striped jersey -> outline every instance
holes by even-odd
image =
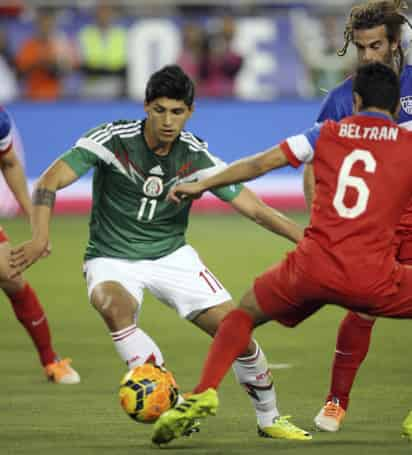
[[[200,180],[221,170],[226,164],[208,152],[208,144],[189,132],[182,131],[173,144],[168,156],[159,156],[149,149],[143,134],[145,121],[126,121],[123,120],[105,124],[93,129],[80,138],[73,147],[61,157],[79,177],[85,174],[89,169],[94,168],[92,209],[89,227],[89,241],[84,258],[109,257],[135,260],[156,259],[171,253],[185,244],[185,233],[187,228],[191,201],[185,199],[178,205],[165,199],[170,188],[179,182]],[[240,193],[242,186],[232,185],[212,191],[223,201],[230,201]]]
[[[328,119],[338,121],[353,114],[352,83],[352,78],[349,78],[332,90],[325,99],[323,103],[316,122],[320,123]],[[401,108],[397,122],[401,126],[412,131],[412,65],[405,65],[400,75],[400,85],[401,91],[400,102]],[[398,227],[397,232],[401,237],[412,236],[412,201],[406,206]]]

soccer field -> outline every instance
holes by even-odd
[[[36,264],[27,274],[46,308],[56,347],[61,355],[71,357],[82,378],[82,384],[74,386],[57,386],[45,382],[33,349],[27,336],[17,323],[6,299],[2,297],[1,325],[0,428],[0,455],[52,454],[56,455],[155,454],[157,449],[150,446],[151,426],[135,423],[125,415],[118,404],[117,393],[118,383],[125,369],[98,314],[89,306],[82,274],[82,257],[87,237],[87,218],[55,218],[52,230],[53,256]],[[352,402],[343,430],[336,434],[315,433],[313,441],[300,443],[262,439],[257,436],[254,413],[246,395],[236,384],[232,374],[228,375],[220,390],[221,405],[216,416],[204,422],[200,433],[191,438],[174,441],[166,450],[170,454],[303,454],[307,455],[380,454],[390,455],[411,453],[412,446],[400,438],[400,425],[410,406],[411,369],[407,348],[412,345],[412,332],[410,322],[382,320],[376,324],[370,353],[360,373],[352,395]],[[292,415],[295,424],[313,430],[312,420],[322,404],[328,386],[330,366],[338,324],[343,314],[341,309],[328,307],[294,330],[284,328],[274,323],[258,329],[255,333],[271,364],[281,412]],[[293,245],[236,216],[193,216],[189,232],[189,240],[198,250],[204,260],[237,299],[251,284],[254,276],[282,256]],[[189,390],[196,382],[210,339],[189,323],[181,320],[168,308],[147,295],[141,316],[141,327],[156,339],[182,390]],[[1,222],[15,243],[25,239],[30,233],[21,219]],[[306,218],[298,217],[303,224]]]

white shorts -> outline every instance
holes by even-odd
[[[195,250],[189,245],[185,245],[167,256],[154,260],[140,260],[136,261],[112,258],[97,258],[86,261],[84,267],[89,299],[96,285],[106,281],[117,281],[141,304],[143,300],[143,292],[146,288],[158,299],[176,310],[181,317],[193,320],[200,312],[230,300],[231,296],[219,281],[207,268],[203,263]]]

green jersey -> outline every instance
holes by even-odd
[[[168,156],[157,156],[148,146],[144,137],[144,121],[116,121],[98,127],[90,131],[78,140],[74,147],[60,158],[69,165],[79,177],[86,173],[90,168],[94,167],[93,186],[93,200],[90,223],[90,235],[85,257],[89,259],[99,257],[123,258],[132,260],[155,259],[171,253],[185,244],[185,236],[191,204],[190,200],[184,200],[178,205],[165,199],[170,188],[179,182],[195,181],[206,177],[221,170],[225,164],[209,152],[207,144],[189,132],[182,131],[173,144]],[[230,185],[213,191],[216,196],[225,201],[230,201],[240,193],[242,185]]]

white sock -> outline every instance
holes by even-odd
[[[269,370],[266,357],[255,340],[256,347],[256,351],[253,355],[246,357],[239,357],[233,364],[233,370],[238,381],[246,390],[250,397],[256,412],[258,425],[263,428],[272,425],[274,419],[279,416],[279,412],[277,408],[276,395],[270,370]]]
[[[148,336],[145,332],[133,325],[130,326],[118,331],[110,333],[118,353],[122,359],[127,365],[129,369],[136,367],[150,361],[159,366],[164,365],[164,360],[161,351],[152,338]]]

